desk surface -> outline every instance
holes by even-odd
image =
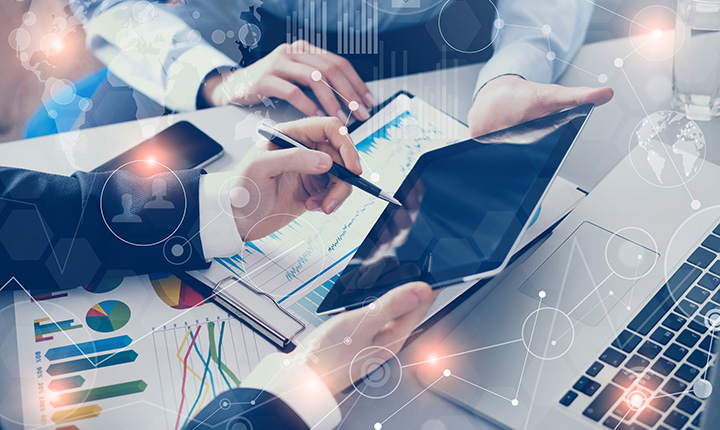
[[[631,53],[633,49],[629,39],[619,39],[584,46],[559,83],[565,85],[599,86],[597,75],[604,74],[616,92],[615,98],[607,105],[596,110],[575,148],[570,155],[560,174],[589,191],[627,154],[634,128],[648,113],[669,108],[671,95],[671,61],[653,62]],[[1,144],[0,155],[3,165],[36,169],[61,174],[69,174],[78,169],[89,170],[176,121],[188,119],[225,147],[226,155],[207,168],[210,172],[228,170],[235,165],[255,139],[254,126],[258,116],[266,114],[262,110],[225,107],[102,127],[94,129]],[[488,424],[428,391],[415,398],[422,390],[412,377],[405,376],[397,391],[379,402],[357,396],[343,404],[344,428],[372,428],[373,423],[394,415],[387,424],[402,424],[403,428],[433,429],[464,428],[493,428]],[[368,85],[381,101],[401,89],[407,90],[463,121],[471,103],[476,75],[481,65],[464,67],[372,82]],[[715,142],[720,136],[720,119],[699,124],[707,140],[706,160],[720,164],[720,143]],[[441,324],[436,324],[431,331],[438,335],[454,325],[472,307],[469,300],[445,317]],[[285,107],[269,110],[271,119],[282,121],[296,118],[298,113]],[[613,66],[613,59],[627,56],[623,70]],[[2,342],[5,347],[13,345],[13,337],[11,333]],[[11,325],[12,317],[5,323],[8,313],[3,312],[3,326]],[[5,307],[6,293],[0,296],[0,308]],[[689,182],[690,190],[703,184]],[[412,398],[412,404],[403,407]]]

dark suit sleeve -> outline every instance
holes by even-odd
[[[267,429],[308,430],[306,423],[286,404],[278,398],[267,392],[250,388],[237,388],[222,393],[200,411],[186,426],[185,430],[231,429],[236,430],[248,429],[263,430]]]
[[[204,268],[208,266],[203,255],[199,234],[199,209],[198,205],[200,170],[166,172],[147,177],[140,177],[125,170],[105,173],[78,172],[68,177],[0,166],[0,287],[13,277],[27,289],[40,290],[62,289],[86,285],[101,279],[104,275],[121,276]],[[14,283],[9,283],[6,288],[19,287]]]

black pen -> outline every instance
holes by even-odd
[[[403,206],[400,202],[389,194],[369,181],[350,171],[344,167],[334,162],[328,173],[374,196],[398,206]],[[305,145],[264,123],[259,123],[257,129],[258,133],[274,144],[284,149],[297,148],[303,148],[310,149]]]

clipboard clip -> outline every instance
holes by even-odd
[[[216,283],[213,289],[214,300],[223,307],[264,337],[283,350],[291,345],[294,338],[306,328],[306,324],[280,306],[271,295],[234,276],[229,276]],[[243,287],[238,289],[235,285]]]

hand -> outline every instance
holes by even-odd
[[[369,118],[368,108],[376,103],[368,88],[347,60],[335,54],[313,47],[310,54],[311,45],[305,41],[298,41],[291,45],[283,44],[261,59],[249,66],[225,75],[217,74],[209,78],[201,90],[204,98],[211,104],[216,106],[231,104],[250,106],[260,103],[263,98],[273,97],[285,100],[307,116],[323,116],[323,111],[346,122],[350,111],[349,102],[356,101],[358,106],[353,113],[358,120],[365,120]],[[311,89],[322,106],[322,109],[302,92],[301,86]],[[313,80],[314,71],[320,71],[322,80]],[[338,99],[333,89],[340,95]]]
[[[380,346],[388,349],[394,354],[400,350],[407,338],[420,322],[437,296],[427,283],[414,282],[395,288],[381,297],[370,305],[338,315],[323,324],[299,342],[299,347],[291,353],[289,358],[304,362],[312,368],[333,394],[337,395],[356,381],[370,373],[392,356],[388,351],[380,348],[368,350],[353,361],[360,351],[371,346]],[[352,362],[351,374],[347,371]],[[349,344],[345,343],[346,338],[351,339]]]
[[[567,108],[576,107],[585,104],[601,105],[607,103],[613,96],[613,90],[608,87],[600,88],[578,87],[565,87],[557,85],[533,83],[515,75],[506,75],[491,80],[479,91],[468,114],[468,122],[472,136],[476,137],[554,113]]]
[[[281,228],[307,210],[314,211],[321,210],[328,214],[336,210],[353,191],[350,185],[326,173],[330,170],[333,161],[346,167],[355,174],[362,174],[362,169],[358,154],[349,136],[340,134],[339,128],[343,125],[337,118],[310,118],[278,125],[277,129],[315,150],[303,148],[281,149],[267,140],[255,154],[249,154],[234,171],[229,190],[235,223],[243,240],[248,241],[266,236]]]

